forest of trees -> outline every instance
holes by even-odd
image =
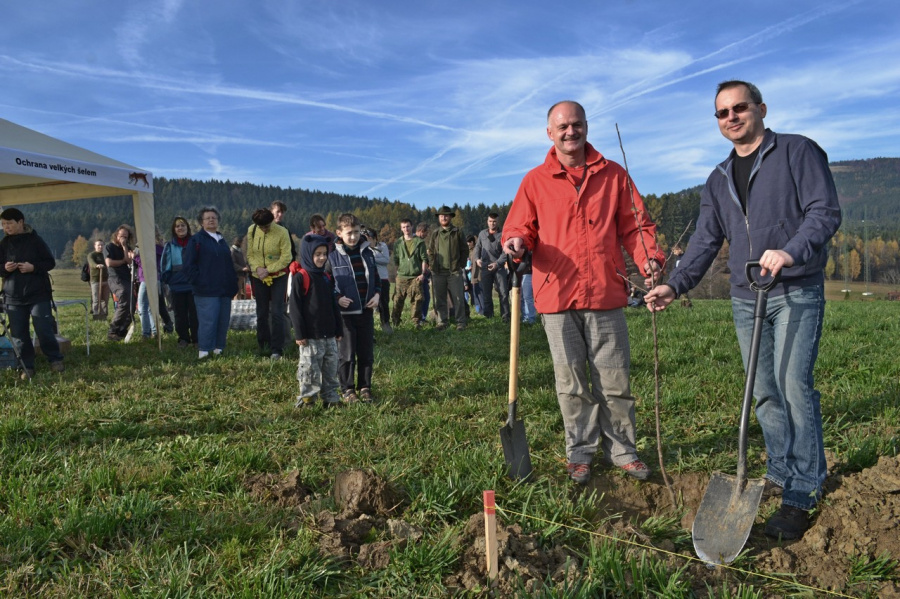
[[[226,181],[155,178],[155,200],[157,225],[166,239],[170,236],[169,225],[177,214],[193,222],[199,207],[215,204],[222,213],[221,231],[229,238],[246,233],[254,210],[280,200],[288,206],[285,222],[297,238],[307,231],[310,217],[315,213],[323,214],[330,230],[342,212],[353,212],[368,226],[378,231],[381,240],[392,244],[399,234],[399,221],[405,218],[434,225],[436,208],[419,209],[407,203],[311,190],[284,188]],[[900,201],[900,158],[877,158],[868,160],[837,162],[832,166],[844,213],[844,226],[833,240],[826,275],[839,280],[858,281],[866,277],[866,255],[868,259],[869,281],[900,284]],[[127,196],[32,205],[27,210],[28,220],[51,246],[62,267],[80,267],[94,239],[108,240],[119,223],[133,224],[131,198]],[[701,185],[678,192],[644,196],[647,210],[658,226],[659,242],[667,250],[685,234],[681,245],[687,245],[692,230],[685,229],[698,218]],[[475,234],[483,228],[488,214],[496,211],[505,220],[509,205],[454,205],[455,223],[467,234]],[[723,294],[722,285],[709,279],[709,296]],[[721,278],[725,275],[724,261],[721,257],[711,270]]]

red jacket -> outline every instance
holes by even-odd
[[[527,248],[533,251],[533,287],[536,310],[541,313],[556,313],[572,309],[607,310],[625,307],[628,296],[626,281],[620,275],[627,275],[621,246],[627,250],[645,277],[644,266],[651,257],[662,265],[665,259],[655,243],[655,225],[650,221],[640,197],[633,185],[634,205],[630,199],[628,178],[625,170],[619,165],[606,159],[590,145],[585,144],[587,172],[579,193],[568,179],[552,147],[543,164],[533,169],[524,177],[503,227],[503,242],[515,237],[523,238]],[[639,215],[640,227],[635,217],[635,206]]]

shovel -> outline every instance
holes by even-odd
[[[516,419],[517,406],[518,366],[518,355],[521,314],[520,297],[520,279],[512,267],[510,276],[511,330],[509,384],[508,401],[508,419],[499,431],[509,477],[518,480],[525,480],[529,478],[532,472],[532,468],[527,440],[523,421]]]
[[[746,479],[747,433],[763,323],[767,306],[767,293],[780,281],[780,271],[765,285],[760,285],[752,275],[751,270],[760,267],[758,260],[746,263],[746,276],[752,290],[757,292],[751,343],[741,415],[739,433],[739,449],[737,475],[732,476],[717,472],[711,478],[694,520],[692,530],[693,544],[698,557],[710,564],[726,564],[733,561],[745,545],[757,514],[765,483],[763,479]]]

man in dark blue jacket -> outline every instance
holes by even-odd
[[[0,276],[2,276],[3,306],[9,317],[11,342],[15,345],[25,370],[20,374],[23,379],[33,378],[35,366],[35,351],[29,331],[29,320],[31,320],[42,351],[47,356],[52,372],[64,372],[63,356],[55,335],[55,325],[51,307],[52,287],[48,272],[55,267],[55,260],[47,244],[31,227],[25,224],[23,212],[15,208],[7,208],[0,213],[0,222],[5,236],[0,242]]]
[[[824,272],[829,242],[842,221],[837,195],[825,152],[812,140],[798,135],[776,134],[762,124],[767,108],[757,87],[744,81],[727,81],[718,85],[714,111],[722,135],[733,143],[733,151],[710,175],[701,196],[701,212],[690,245],[666,284],[655,287],[644,298],[650,310],[662,310],[679,295],[696,286],[717,255],[725,239],[729,240],[733,316],[745,366],[748,360],[753,324],[755,295],[745,278],[745,262],[759,260],[761,277],[781,272],[781,282],[770,292],[754,386],[755,412],[763,430],[767,452],[767,486],[772,493],[782,492],[782,508],[766,523],[765,534],[786,539],[800,538],[809,526],[809,513],[821,497],[826,472],[819,393],[814,387],[813,372],[822,328],[824,307]]]

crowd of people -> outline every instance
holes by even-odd
[[[210,205],[199,210],[197,233],[181,215],[172,221],[170,240],[156,239],[154,251],[138,253],[132,228],[122,224],[106,245],[98,239],[87,259],[94,319],[107,320],[110,294],[116,299],[107,339],[124,340],[138,310],[143,337],[156,336],[141,260],[156,259],[161,283],[168,288],[175,322],[169,320],[163,297],[159,300],[164,332],[176,331],[180,347],[195,347],[200,361],[225,352],[232,302],[251,294],[256,306],[258,351],[274,360],[281,359],[291,337],[298,347],[298,407],[372,401],[376,313],[383,333],[392,334],[407,313],[414,329],[422,329],[432,313],[435,330],[465,330],[473,313],[493,319],[496,293],[501,320],[511,320],[510,280],[521,282],[522,322],[532,325],[540,314],[549,347],[564,432],[568,477],[585,485],[595,459],[642,481],[652,474],[636,450],[635,400],[630,387],[630,350],[624,307],[631,304],[659,311],[697,285],[727,239],[730,246],[731,296],[737,334],[746,367],[754,312],[754,291],[744,277],[744,263],[758,259],[762,276],[780,274],[780,282],[771,290],[754,390],[756,411],[766,442],[768,491],[782,495],[782,508],[766,523],[765,534],[791,539],[801,537],[809,525],[809,513],[821,498],[826,469],[818,391],[814,388],[813,373],[823,321],[823,272],[828,244],[842,222],[825,151],[807,137],[772,132],[762,124],[768,109],[755,85],[737,80],[718,85],[714,115],[722,135],[734,145],[731,153],[711,174],[702,192],[698,228],[664,284],[659,279],[666,264],[653,224],[627,171],[587,143],[588,121],[584,108],[575,101],[560,101],[548,110],[546,133],[552,145],[542,163],[527,173],[521,183],[502,229],[498,213],[489,213],[484,230],[467,237],[453,222],[456,213],[445,205],[438,210],[436,227],[403,219],[392,249],[352,214],[341,214],[332,234],[321,214],[314,215],[297,248],[282,218],[288,209],[281,201],[255,211],[246,234],[227,243],[219,229],[220,213]],[[33,376],[35,353],[28,330],[30,320],[53,371],[64,371],[63,359],[51,327],[49,271],[55,264],[52,254],[16,208],[0,214],[5,235],[0,246],[6,313],[28,377]],[[650,290],[644,294],[622,276],[627,270],[622,249],[630,255]],[[392,299],[388,266],[396,271]]]

